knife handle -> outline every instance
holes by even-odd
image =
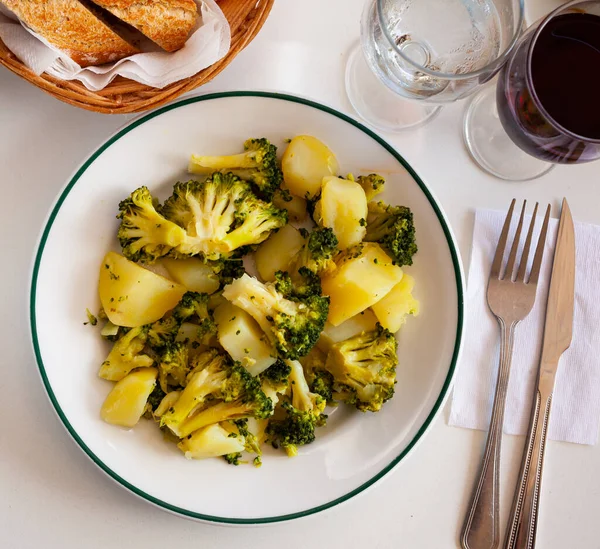
[[[544,458],[552,397],[552,392],[537,388],[534,396],[526,445],[524,449],[518,483],[514,497],[507,530],[505,549],[534,549],[535,545],[538,521],[541,486]]]

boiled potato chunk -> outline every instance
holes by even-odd
[[[333,344],[340,342],[364,332],[372,331],[376,328],[377,318],[371,310],[365,310],[342,323],[337,327],[328,322],[326,323],[317,345],[322,351],[327,353]]]
[[[262,244],[255,253],[255,261],[258,272],[263,281],[273,281],[275,278],[275,272],[279,270],[286,271],[293,259],[300,250],[304,244],[304,239],[299,231],[291,225],[286,225],[277,232],[270,236],[269,239]]]
[[[333,152],[323,143],[314,137],[306,135],[301,135],[293,138],[284,152],[282,160],[282,168],[285,185],[296,196],[304,198],[313,198],[319,194],[323,178],[337,174],[339,170],[339,164]]]
[[[230,432],[222,427],[218,424],[213,424],[198,430],[194,432],[191,436],[187,437],[178,444],[178,448],[182,451],[187,459],[201,459],[226,455],[232,453],[236,453],[244,451],[244,444],[239,437],[230,437]]]
[[[371,307],[381,325],[395,334],[405,322],[408,314],[417,316],[419,312],[419,302],[413,297],[412,293],[414,286],[414,279],[411,275],[404,274],[402,280],[385,296]]]
[[[305,220],[307,216],[307,202],[305,199],[295,195],[289,194],[289,200],[284,199],[282,194],[276,193],[273,198],[273,204],[278,208],[287,210],[289,220],[295,222],[300,222]]]
[[[163,258],[161,261],[169,274],[175,281],[184,286],[189,290],[197,292],[211,294],[218,290],[220,285],[219,279],[211,267],[198,258],[192,258],[181,260],[169,258]]]
[[[393,265],[391,258],[375,243],[366,243],[354,254],[350,254],[339,266],[333,274],[324,278],[322,282],[323,293],[330,296],[330,306],[328,322],[334,326],[338,326],[344,322],[372,306],[389,293],[392,288],[402,280],[403,272],[400,267]]]
[[[115,325],[127,327],[135,327],[151,323],[161,318],[169,310],[173,309],[186,291],[185,287],[156,274],[114,252],[109,252],[104,258],[100,267],[99,286],[99,293],[102,306],[108,318]]]
[[[254,319],[247,312],[229,303],[218,306],[214,313],[214,318],[217,325],[219,342],[234,360],[238,361],[253,375],[258,375],[272,365],[277,360],[272,355],[273,351],[264,333]]]
[[[340,249],[346,249],[360,243],[366,234],[366,220],[368,212],[366,195],[362,187],[356,182],[334,177],[326,177],[323,181],[321,198],[319,202],[318,221],[320,225],[331,228],[338,239]]]
[[[148,398],[155,386],[158,373],[157,368],[142,368],[132,372],[116,383],[104,402],[101,409],[101,418],[108,423],[130,428],[136,425],[145,410]]]

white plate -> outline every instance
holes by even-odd
[[[336,505],[365,490],[397,464],[424,434],[448,393],[460,346],[463,318],[463,280],[457,248],[444,216],[425,184],[393,148],[360,124],[333,109],[296,97],[268,93],[236,92],[197,97],[164,107],[137,120],[111,138],[87,159],[65,188],[51,212],[36,254],[31,287],[31,325],[33,344],[41,376],[58,416],[83,451],[114,480],[153,504],[188,517],[230,524],[254,524],[280,521],[305,516]],[[315,135],[329,145],[338,157],[344,173],[381,173],[388,179],[384,200],[410,206],[414,212],[419,250],[410,272],[416,277],[416,295],[422,303],[421,315],[407,323],[400,333],[397,394],[378,414],[364,414],[341,407],[336,409],[314,443],[303,448],[294,460],[274,451],[267,451],[260,470],[249,465],[232,467],[223,460],[187,461],[173,444],[166,443],[153,423],[144,421],[130,432],[101,422],[98,411],[112,384],[97,378],[97,372],[109,349],[95,328],[83,325],[86,306],[93,311],[100,307],[97,295],[98,270],[102,257],[109,249],[116,249],[117,204],[138,186],[146,185],[163,200],[176,180],[188,177],[185,171],[191,152],[213,154],[237,151],[246,137],[263,135],[282,147],[285,139],[303,133]]]

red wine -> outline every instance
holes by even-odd
[[[586,138],[600,139],[600,16],[583,13],[572,13],[558,16],[550,21],[542,31],[533,49],[531,68],[533,87],[542,106],[555,121],[569,131]]]
[[[502,72],[497,90],[497,101],[500,118],[505,129],[513,141],[522,149],[536,157],[553,162],[569,163],[590,161],[600,157],[600,16],[584,13],[567,13],[556,16],[546,23],[533,46],[531,57],[531,72],[528,74],[528,53],[536,29],[531,29],[524,37],[513,58]]]

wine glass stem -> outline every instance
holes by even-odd
[[[531,156],[515,145],[504,129],[499,118],[496,102],[496,79],[472,98],[466,112],[463,128],[463,134],[466,147],[474,160],[482,169],[499,178],[511,181],[526,181],[540,177],[553,169],[554,165]]]

